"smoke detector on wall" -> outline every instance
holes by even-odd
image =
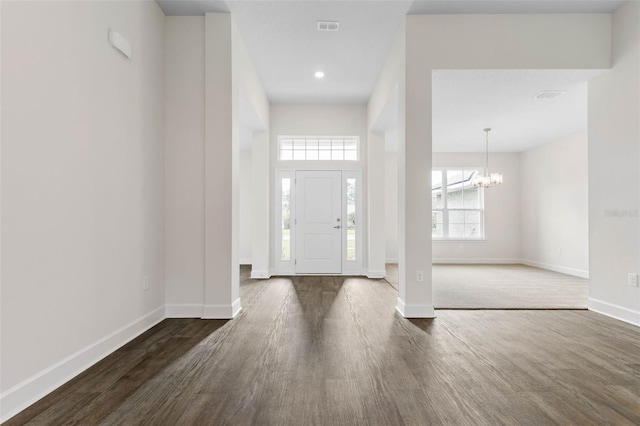
[[[339,29],[339,22],[337,21],[318,21],[317,24],[317,30],[320,31],[338,31]]]
[[[550,90],[546,91],[543,91],[536,95],[534,99],[550,99],[555,98],[562,95],[566,93],[565,91],[557,90]]]

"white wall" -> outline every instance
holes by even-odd
[[[163,118],[164,16],[155,2],[3,2],[2,19],[2,225],[1,380],[2,418],[6,419],[164,317]],[[131,61],[110,47],[106,37],[109,27],[121,33],[134,47]],[[149,290],[142,291],[143,276],[149,276]]]
[[[250,230],[252,270],[251,278],[267,278],[269,274],[269,255],[270,251],[269,240],[270,221],[269,208],[269,171],[270,161],[268,136],[270,123],[270,104],[254,65],[235,22],[232,19],[233,75],[233,143],[239,145],[243,127],[249,127],[252,131],[252,146],[251,176],[252,181],[251,206],[252,221],[249,225],[247,216],[246,228]],[[247,118],[242,115],[241,98],[246,99],[252,118],[251,123],[247,123]],[[238,165],[234,164],[233,185],[240,185],[240,174],[245,172]],[[233,217],[238,218],[241,214],[239,203],[239,199],[234,196]],[[232,251],[237,255],[241,253],[239,246],[237,250]],[[239,262],[239,258],[233,261],[234,265]],[[234,226],[245,226],[240,222]]]
[[[385,189],[384,193],[385,207],[385,253],[386,263],[398,263],[398,164],[397,166],[398,158],[397,152],[385,152]]]
[[[432,204],[424,183],[430,181],[429,172],[432,161],[432,136],[431,74],[433,69],[602,69],[610,66],[611,32],[611,16],[606,14],[561,14],[557,15],[411,15],[407,16],[396,47],[391,52],[369,102],[369,124],[373,124],[396,83],[399,91],[398,151],[399,155],[399,293],[397,308],[404,316],[428,317],[433,315],[431,269],[432,250],[429,219]],[[394,66],[404,54],[405,59],[400,66]],[[424,283],[417,280],[419,274],[425,277]]]
[[[285,135],[312,136],[317,135],[356,136],[360,137],[360,162],[345,162],[344,168],[363,168],[363,179],[366,183],[366,171],[363,166],[366,162],[367,134],[367,110],[365,104],[313,105],[303,105],[273,104],[270,111],[271,171],[270,181],[275,182],[275,168],[309,167],[309,163],[292,161],[278,161],[278,136]],[[335,163],[314,162],[314,167],[336,168]],[[270,239],[270,247],[275,247],[275,232],[271,232]],[[271,217],[274,217],[273,193],[270,197],[271,203]],[[275,268],[275,259],[272,252],[270,263],[271,268]],[[363,194],[363,205],[366,205],[366,194]],[[366,247],[366,240],[362,246]],[[365,224],[362,229],[367,229]]]
[[[166,301],[168,305],[203,306],[204,266],[204,135],[205,118],[204,101],[204,18],[171,16],[165,18],[165,213],[166,248],[165,253]]]
[[[588,144],[586,132],[545,144],[524,152],[520,155],[521,191],[521,256],[525,264],[588,278],[589,265],[588,198]]]
[[[521,191],[519,153],[491,153],[492,169],[503,174],[505,182],[502,186],[485,189],[485,241],[432,241],[433,263],[511,263],[518,262],[520,258],[520,195]],[[389,263],[397,260],[398,230],[397,215],[397,152],[386,152],[386,181],[385,198],[390,201],[386,205],[387,243],[387,257]],[[478,167],[482,168],[485,160],[484,153],[433,153],[433,167]]]
[[[271,109],[271,144],[274,156],[277,152],[277,135],[321,135],[360,136],[361,147],[366,147],[366,104],[315,104],[311,105],[303,104],[272,104]],[[275,156],[274,162],[278,162]]]
[[[473,263],[477,262],[508,263],[518,262],[520,257],[520,196],[521,192],[519,163],[520,157],[519,153],[490,153],[491,170],[501,173],[504,178],[504,183],[500,186],[484,189],[485,207],[485,240],[476,242],[444,241],[433,241],[433,263]],[[485,153],[433,153],[433,167],[483,167],[485,160]]]
[[[640,201],[638,190],[640,175],[638,168],[640,154],[640,3],[631,1],[615,12],[613,18],[613,34],[612,69],[589,82],[589,148],[589,179],[590,293],[589,308],[640,325],[640,288],[627,286],[627,273],[640,273],[640,230],[638,212]]]
[[[241,131],[241,138],[248,138],[249,148],[240,149],[240,171],[239,178],[240,182],[239,207],[239,258],[241,264],[252,264],[252,226],[253,218],[252,201],[253,189],[252,166],[253,155],[250,147],[253,138],[251,129],[243,128]]]
[[[522,263],[588,278],[588,212],[587,141],[586,132],[543,145],[522,153],[491,153],[491,168],[503,174],[505,181],[502,186],[485,189],[485,241],[433,241],[433,263]],[[386,152],[386,196],[387,258],[392,263],[397,252],[397,177],[397,153]],[[483,167],[484,153],[433,153],[433,167]]]
[[[253,147],[242,156],[240,148],[242,123],[240,94],[246,97],[248,106],[257,116],[252,131],[261,126],[266,131],[269,123],[269,103],[231,15],[222,13],[198,17],[166,17],[166,47],[167,51],[165,89],[167,93],[165,128],[166,162],[167,251],[165,260],[167,281],[166,304],[168,317],[192,317],[231,318],[240,310],[238,264],[242,253],[253,252],[246,243],[256,243],[255,235],[268,235],[268,224],[257,230],[253,222],[250,227],[242,225],[251,219],[241,217],[241,185],[251,200],[253,217],[268,217],[267,195],[260,199],[250,181],[256,164],[269,162],[268,153],[254,160],[256,138],[249,142]],[[248,159],[251,172],[243,175],[242,166],[247,166]],[[241,235],[241,230],[251,229],[251,235]],[[268,248],[260,252],[267,262]],[[248,187],[240,184],[245,178],[249,178]],[[264,150],[268,152],[268,142],[264,142]]]

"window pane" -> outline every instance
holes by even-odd
[[[441,211],[432,211],[432,221],[433,223],[442,224],[443,222],[443,212]]]
[[[475,209],[480,208],[480,194],[481,188],[475,187],[471,186],[464,189],[464,193],[463,200],[464,208]]]
[[[280,159],[283,160],[292,160],[293,158],[293,152],[290,150],[283,150],[282,152],[281,150]]]
[[[439,238],[443,237],[443,211],[432,211],[432,237]]]
[[[474,187],[470,181],[479,173],[479,169],[463,169],[433,170],[431,182],[432,188],[432,234],[433,238],[454,239],[475,239],[484,238],[483,223],[483,189]],[[443,194],[442,187],[446,181],[446,190]],[[444,222],[441,217],[446,218]]]
[[[466,225],[460,224],[449,224],[449,238],[464,238],[465,226]]]
[[[282,178],[282,192],[281,196],[282,200],[281,210],[282,214],[281,232],[282,236],[282,247],[281,260],[289,261],[291,259],[290,240],[291,231],[290,222],[290,193],[291,195],[290,186],[290,178]]]
[[[465,212],[463,211],[449,211],[448,219],[450,224],[464,224],[465,222]]]
[[[432,208],[438,209],[443,208],[442,185],[442,170],[432,170],[432,177],[431,181],[432,187]]]
[[[463,174],[461,170],[447,170],[447,204],[448,208],[463,208],[463,187],[464,183]]]
[[[465,224],[465,232],[464,237],[467,238],[479,238],[481,237],[481,233],[480,224]]]
[[[463,171],[464,181],[466,182],[470,182],[477,172],[476,170],[465,170]]]
[[[356,178],[347,178],[347,218],[346,223],[347,233],[347,243],[346,241],[347,251],[346,256],[348,260],[356,261],[356,183]]]
[[[348,149],[357,150],[357,140],[355,139],[345,139],[344,141],[344,145],[345,149]]]
[[[311,137],[309,138],[285,138],[279,139],[280,160],[335,160],[342,161],[346,160],[353,161],[358,161],[358,138],[323,138]]]
[[[480,216],[480,212],[478,211],[466,211],[465,214],[465,223],[470,224],[479,224],[481,223]]]

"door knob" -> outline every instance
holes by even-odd
[[[334,225],[334,229],[339,229],[342,227],[339,225],[335,226]]]

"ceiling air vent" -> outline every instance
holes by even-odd
[[[318,21],[317,24],[317,30],[320,31],[338,31],[339,29],[339,22],[335,21]]]
[[[565,91],[553,90],[549,91],[543,91],[536,95],[535,98],[538,99],[550,99],[555,98],[564,94],[565,94]]]

